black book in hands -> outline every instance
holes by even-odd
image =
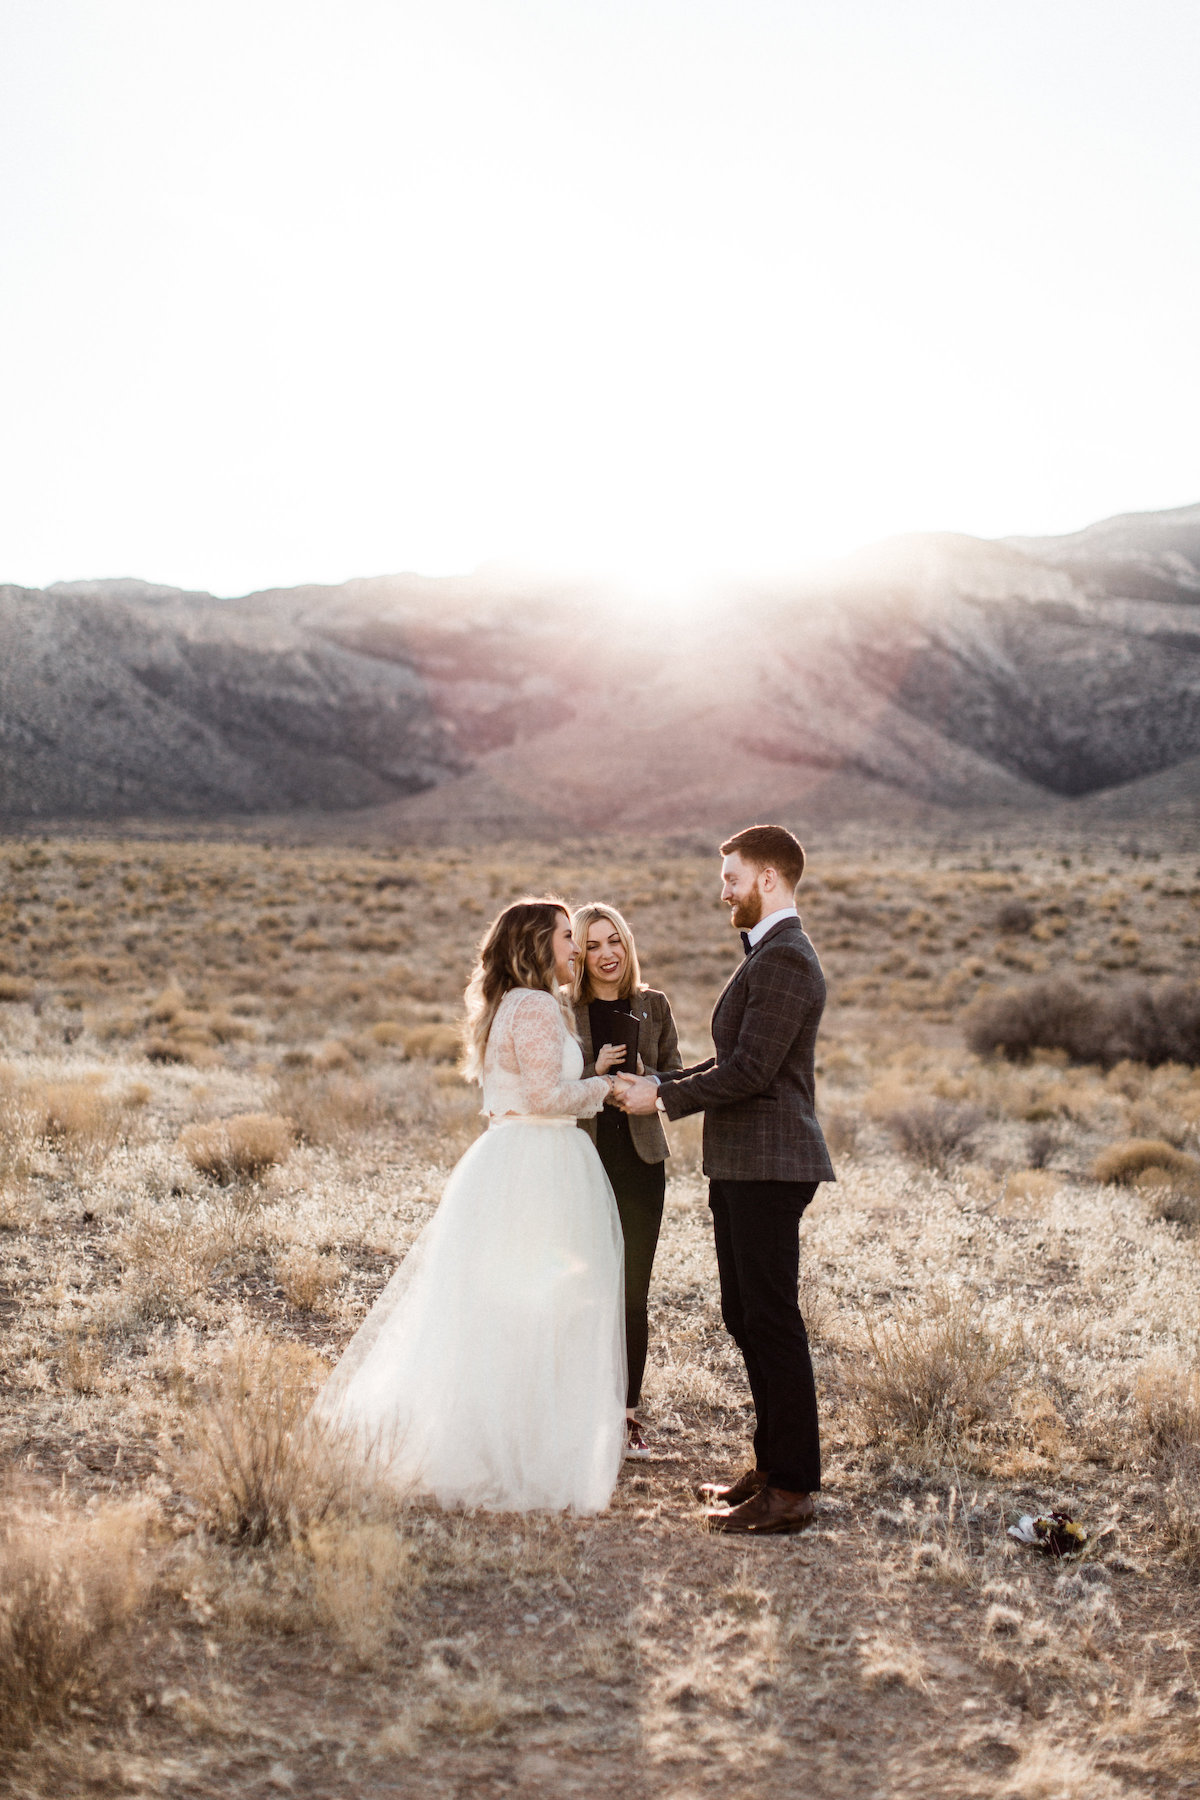
[[[639,1022],[637,1018],[629,1014],[614,1013],[608,1022],[605,1040],[615,1046],[625,1045],[626,1053],[625,1058],[611,1067],[608,1073],[637,1073]],[[603,1046],[596,1046],[597,1052]]]

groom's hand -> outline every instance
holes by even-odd
[[[648,1078],[617,1074],[618,1087],[616,1100],[628,1114],[651,1114],[656,1111],[659,1091],[657,1084]]]

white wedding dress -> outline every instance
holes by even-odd
[[[598,1113],[608,1090],[604,1079],[581,1080],[582,1056],[551,993],[518,988],[502,997],[486,1046],[482,1086],[489,1126],[451,1172],[441,1202],[346,1351],[317,1402],[316,1413],[351,1437],[389,1480],[407,1493],[431,1495],[439,1504],[500,1511],[563,1510],[591,1514],[608,1505],[624,1451],[625,1367],[622,1234],[612,1190],[595,1148],[574,1120]]]

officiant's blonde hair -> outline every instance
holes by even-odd
[[[617,998],[628,998],[642,989],[640,967],[632,931],[618,909],[605,903],[591,902],[580,906],[572,916],[572,933],[580,951],[576,960],[571,992],[573,1005],[593,998],[586,962],[586,937],[591,925],[602,919],[611,924],[616,931],[626,955],[626,963]]]
[[[545,989],[562,1004],[562,996],[556,974],[553,941],[561,917],[572,918],[567,903],[553,896],[527,897],[506,907],[494,920],[480,941],[476,963],[465,993],[466,1014],[463,1027],[463,1051],[460,1070],[468,1080],[482,1082],[484,1053],[497,1009],[506,992],[516,988]],[[564,1007],[564,1019],[572,1036],[575,1028]]]

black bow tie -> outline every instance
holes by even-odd
[[[752,947],[750,936],[748,932],[742,931],[740,934],[744,955],[747,956],[751,953]]]

